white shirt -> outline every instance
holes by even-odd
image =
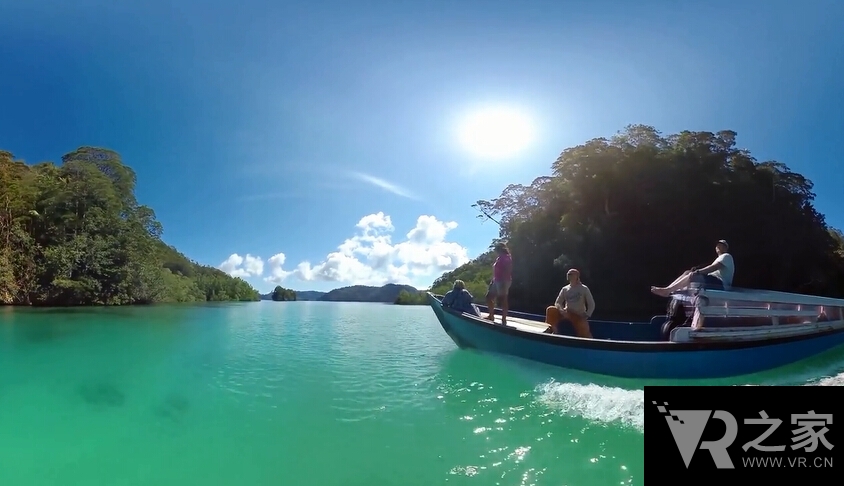
[[[728,253],[721,253],[713,262],[713,264],[720,263],[724,266],[723,267],[710,273],[710,275],[717,277],[723,282],[725,289],[729,289],[732,285],[735,268],[734,261],[732,255]]]

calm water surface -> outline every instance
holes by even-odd
[[[284,484],[325,486],[542,485],[643,485],[643,382],[611,379],[555,369],[518,360],[458,350],[441,329],[429,308],[369,304],[306,302],[264,303],[61,311],[0,308],[0,485],[152,485],[255,486]],[[834,352],[786,369],[742,379],[751,384],[841,384],[844,354]]]

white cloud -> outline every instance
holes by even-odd
[[[234,253],[218,266],[219,269],[234,277],[246,278],[252,276],[256,277],[263,274],[264,263],[260,257],[248,254],[244,257]]]
[[[406,189],[382,179],[366,174],[355,172],[351,172],[351,175],[363,181],[380,188],[397,195],[411,199],[417,199],[416,196]]]
[[[395,229],[389,216],[380,212],[365,216],[356,224],[357,234],[345,240],[335,251],[328,254],[323,261],[314,265],[307,261],[301,262],[291,270],[284,270],[285,255],[281,252],[268,260],[271,272],[264,281],[278,284],[290,277],[305,281],[322,281],[341,282],[346,284],[381,285],[388,283],[415,284],[428,283],[442,273],[456,268],[469,260],[466,248],[454,242],[446,241],[447,233],[458,226],[456,222],[442,222],[431,216],[424,215],[419,217],[414,228],[405,235],[405,240],[394,244],[391,237]]]
[[[275,283],[281,283],[291,272],[284,271],[282,267],[286,259],[285,253],[278,253],[267,259],[267,264],[269,265],[270,275],[264,279],[265,281]]]

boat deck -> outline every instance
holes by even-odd
[[[507,321],[508,327],[513,327],[521,331],[537,333],[543,333],[548,328],[547,324],[522,318],[508,316]],[[501,315],[497,312],[494,317],[497,324],[501,324]],[[485,314],[483,318],[486,318]]]

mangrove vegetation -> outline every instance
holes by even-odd
[[[136,174],[133,170],[122,162],[119,154],[110,150],[91,147],[82,147],[63,156],[60,166],[49,162],[30,165],[15,159],[10,152],[0,151],[0,304],[61,306],[147,304],[163,302],[256,301],[260,294],[244,280],[232,277],[218,269],[196,263],[162,241],[163,228],[151,207],[140,204],[135,197]]]

